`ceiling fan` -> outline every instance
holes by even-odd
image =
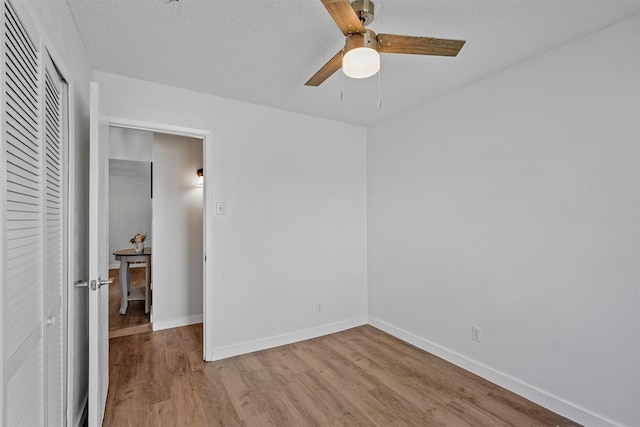
[[[349,0],[320,0],[345,36],[345,46],[304,84],[308,86],[318,86],[342,67],[347,76],[355,78],[365,78],[376,74],[379,70],[380,64],[379,53],[395,53],[446,56],[456,56],[466,41],[421,37],[407,36],[388,34],[378,34],[364,27],[374,20],[374,3],[370,0],[354,0],[350,4]]]

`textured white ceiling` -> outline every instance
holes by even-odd
[[[369,28],[381,33],[461,39],[468,41],[456,58],[385,54],[381,61],[381,90],[382,108],[378,110],[378,77],[355,81],[336,73],[319,87],[307,87],[303,84],[344,45],[344,38],[319,0],[179,0],[67,0],[93,66],[97,70],[151,81],[316,116],[363,125],[391,117],[440,95],[498,72],[521,61],[640,13],[640,0],[376,0],[376,18]],[[342,83],[345,91],[344,100],[340,97]]]

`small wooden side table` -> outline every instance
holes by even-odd
[[[128,301],[141,300],[145,300],[145,313],[149,313],[150,309],[151,262],[151,258],[152,252],[151,247],[145,247],[143,253],[135,253],[134,249],[126,249],[114,251],[115,259],[120,261],[120,277],[121,299],[120,314],[125,315],[128,307]],[[138,262],[145,262],[145,286],[143,291],[141,288],[135,288],[131,292],[129,267],[131,263],[136,263]]]

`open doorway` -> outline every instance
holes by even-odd
[[[202,322],[203,314],[203,189],[196,171],[203,168],[203,139],[129,128],[112,126],[110,131],[109,228],[110,277],[117,280],[110,288],[109,311],[109,338]],[[123,253],[134,253],[135,235],[144,236],[143,256],[122,256]],[[121,282],[129,284],[123,287]]]

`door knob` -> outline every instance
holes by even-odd
[[[78,288],[84,288],[89,286],[89,281],[88,281],[79,280],[75,282],[75,287]]]
[[[98,280],[84,281],[80,280],[75,282],[75,287],[80,288],[84,288],[88,287],[92,290],[95,290],[100,288],[105,285],[108,285],[113,282],[114,278],[105,279],[101,279],[99,278]]]
[[[111,284],[114,280],[113,278],[106,279],[102,279],[98,278],[97,285],[97,287],[98,289],[105,285],[107,285]]]

